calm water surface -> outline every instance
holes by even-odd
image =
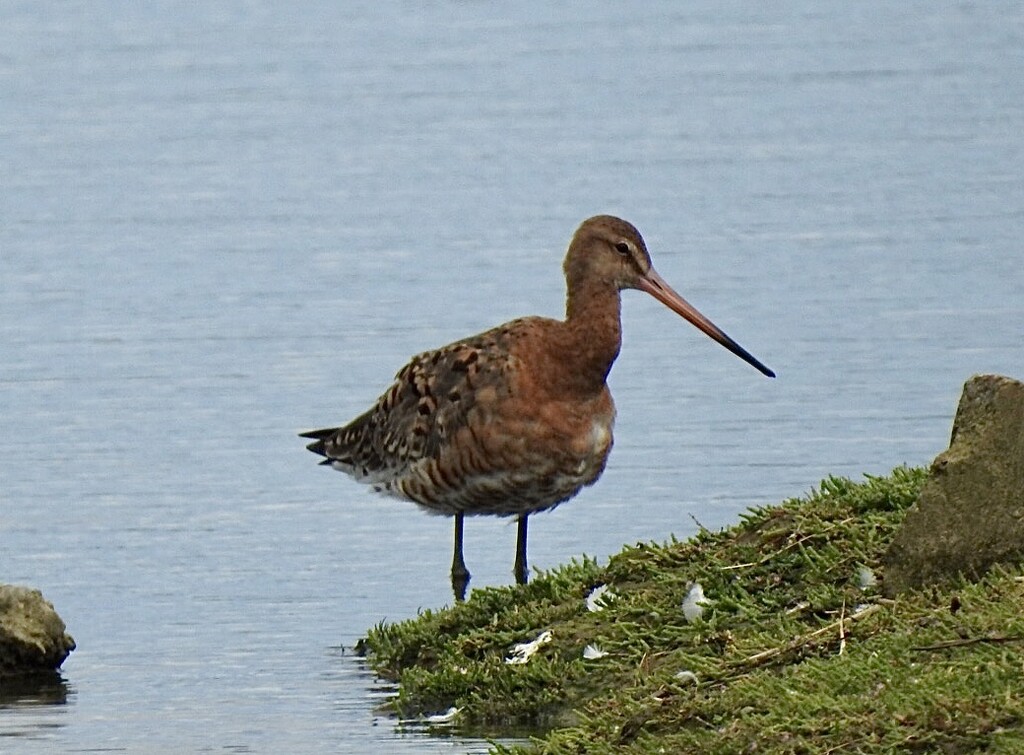
[[[770,382],[641,293],[624,295],[625,346],[610,379],[619,409],[615,451],[601,483],[531,526],[532,566],[547,569],[583,553],[603,558],[629,543],[731,524],[744,508],[803,493],[828,474],[884,473],[899,463],[923,464],[944,447],[961,385],[972,372],[1024,375],[1024,11],[1019,3],[698,3],[589,4],[584,15],[533,2],[512,7],[443,2],[398,4],[389,14],[373,3],[283,3],[4,3],[0,18],[0,581],[35,585],[53,601],[80,645],[64,666],[65,683],[40,699],[0,694],[0,751],[466,752],[487,748],[479,741],[430,739],[373,711],[386,692],[348,650],[369,626],[449,602],[450,522],[380,498],[316,465],[294,432],[349,419],[369,405],[408,356],[522,314],[560,315],[564,295],[560,257],[578,221],[599,211],[621,214],[643,230],[661,274],[780,376]],[[467,524],[466,556],[477,586],[509,583],[515,528],[500,520]]]

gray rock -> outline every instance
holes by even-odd
[[[55,611],[51,603],[45,600],[39,591],[30,588],[0,584],[0,679],[22,675],[55,672],[75,647],[74,639],[68,634],[64,623]]]
[[[1017,564],[1024,561],[1024,383],[999,375],[978,375],[966,382],[953,425],[950,447],[934,459],[928,479],[886,555],[884,589],[890,596],[911,588],[952,582],[959,574],[975,579],[996,564]]]

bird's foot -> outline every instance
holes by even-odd
[[[451,581],[454,597],[457,602],[464,602],[471,576],[463,564],[461,571],[453,565],[451,573]]]
[[[520,562],[518,559],[514,565],[513,573],[517,584],[522,585],[528,583],[529,570],[525,562]]]

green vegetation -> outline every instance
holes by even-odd
[[[372,630],[361,645],[375,671],[400,683],[393,711],[404,717],[437,714],[456,706],[455,731],[504,737],[529,726],[538,737],[522,747],[495,746],[496,752],[587,753],[743,753],[1024,752],[1024,576],[999,569],[977,584],[906,594],[893,601],[881,598],[873,582],[886,547],[926,476],[923,469],[898,468],[890,475],[858,483],[831,477],[807,497],[748,512],[737,526],[720,533],[704,531],[689,541],[629,546],[602,568],[588,559],[542,575],[526,586],[477,590],[466,603]],[[682,605],[695,581],[706,594],[703,614],[688,621]],[[515,645],[536,640],[544,630],[552,634],[525,663],[508,663]],[[586,599],[599,585],[608,585],[604,610],[588,610]],[[584,658],[588,645],[606,655]]]

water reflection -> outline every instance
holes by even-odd
[[[354,707],[361,711],[371,710],[371,726],[391,733],[378,735],[379,740],[391,742],[394,747],[399,747],[399,742],[414,745],[427,734],[438,747],[443,743],[449,743],[453,750],[462,753],[484,753],[489,752],[494,741],[508,746],[527,743],[529,736],[540,733],[535,729],[510,729],[502,731],[500,738],[490,737],[491,732],[478,731],[459,726],[457,717],[445,717],[446,711],[439,711],[437,715],[400,718],[389,707],[398,694],[398,685],[377,676],[358,649],[341,646],[328,648],[329,667],[324,674],[338,683],[338,696],[334,704],[339,712],[349,712]],[[365,696],[361,701],[351,693],[354,686],[361,688]]]
[[[62,713],[67,710],[66,706],[73,689],[58,672],[0,679],[0,741],[7,739],[32,740],[49,738],[55,731],[65,729],[67,719]],[[0,750],[7,751],[1,744]]]
[[[67,703],[70,690],[68,683],[58,672],[49,673],[0,679],[0,707],[63,705]]]

